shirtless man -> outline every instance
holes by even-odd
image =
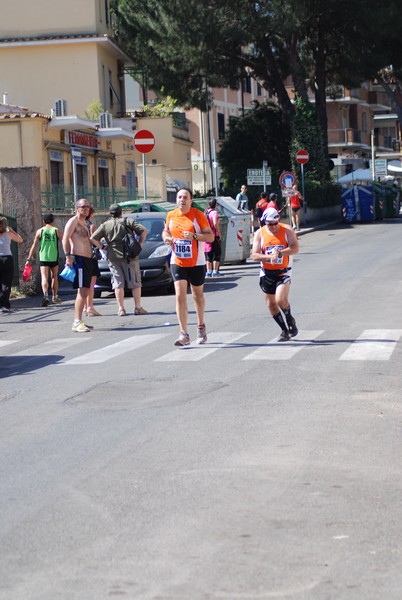
[[[86,223],[86,219],[90,206],[89,202],[85,199],[81,199],[76,202],[76,215],[69,220],[65,227],[62,244],[66,257],[66,266],[75,268],[76,273],[72,288],[77,289],[77,295],[75,303],[74,320],[72,327],[72,331],[80,333],[89,332],[93,327],[85,324],[82,320],[82,315],[85,304],[90,291],[92,272],[92,249],[89,232]]]

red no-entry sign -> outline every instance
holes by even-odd
[[[146,130],[139,130],[134,136],[133,140],[136,150],[143,154],[150,152],[154,148],[155,144],[155,137],[150,131]]]
[[[297,152],[295,156],[296,160],[299,164],[304,164],[308,163],[309,159],[309,154],[307,150],[302,149],[298,151]]]

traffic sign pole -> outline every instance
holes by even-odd
[[[154,148],[155,144],[155,137],[150,131],[146,130],[139,130],[134,136],[133,140],[135,148],[142,153],[143,179],[144,200],[147,200],[146,170],[146,165],[145,154],[149,152]]]
[[[302,189],[303,203],[303,214],[306,219],[307,207],[307,203],[305,197],[304,173],[304,165],[308,162],[310,157],[308,151],[303,149],[299,149],[296,153],[295,157],[297,162],[300,164],[301,172]]]

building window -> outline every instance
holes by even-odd
[[[362,115],[362,130],[363,132],[367,132],[367,116],[366,112],[363,112]]]
[[[105,21],[107,26],[109,26],[109,0],[105,0]]]
[[[135,191],[136,189],[135,163],[130,161],[126,161],[126,180],[127,190],[130,191]]]
[[[51,185],[64,185],[64,172],[63,153],[58,151],[50,151],[50,181]]]
[[[112,77],[112,73],[109,69],[109,106],[112,110],[113,106],[113,88]]]
[[[223,113],[219,113],[217,114],[218,124],[218,139],[222,141],[225,137],[225,118]]]
[[[262,95],[262,88],[261,84],[257,82],[257,95],[260,96]]]
[[[99,187],[102,188],[109,188],[109,183],[108,164],[106,159],[98,159],[98,175]]]
[[[245,93],[251,93],[251,78],[252,77],[248,76],[242,79],[242,91]]]

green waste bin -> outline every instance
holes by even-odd
[[[383,191],[380,185],[373,183],[374,208],[375,220],[381,220],[384,218],[385,208],[385,196]]]
[[[375,196],[375,204],[376,218],[394,218],[399,216],[400,206],[399,190],[384,184],[374,183],[373,188]]]
[[[387,218],[394,218],[399,216],[400,206],[399,191],[391,187],[385,186],[385,212],[384,216]]]

